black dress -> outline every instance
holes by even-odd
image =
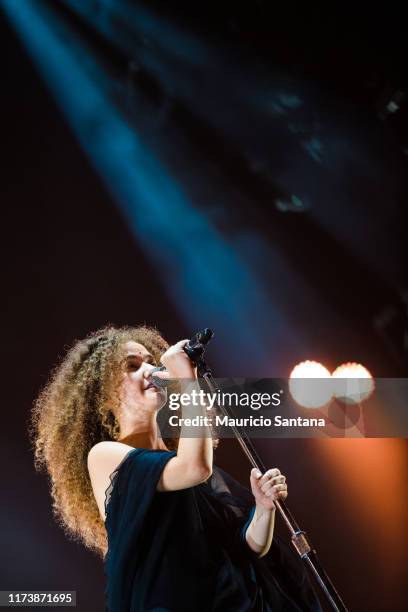
[[[255,510],[253,494],[218,467],[214,467],[211,478],[206,482],[194,487],[177,491],[157,492],[156,486],[166,462],[176,454],[175,452],[135,448],[129,452],[112,475],[105,502],[108,549],[103,568],[107,579],[105,592],[107,612],[216,612],[278,611],[293,612],[305,611],[322,612],[301,562],[287,545],[275,535],[270,551],[261,560],[245,541],[245,533]]]

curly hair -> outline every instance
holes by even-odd
[[[141,344],[150,351],[158,364],[162,355],[169,346],[156,329],[144,325],[136,327],[121,327],[107,326],[92,333],[84,339],[75,342],[51,373],[50,379],[39,395],[34,404],[29,425],[29,434],[34,453],[35,469],[49,473],[53,515],[68,537],[82,543],[103,558],[107,551],[107,535],[94,496],[87,465],[87,456],[92,446],[101,441],[119,439],[119,424],[115,416],[120,403],[119,387],[125,362],[123,343],[132,340]],[[177,441],[164,438],[167,447],[171,450],[177,449]]]

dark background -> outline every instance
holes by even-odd
[[[107,322],[118,324],[152,323],[173,343],[204,326],[213,326],[217,335],[209,354],[220,375],[288,375],[293,365],[306,358],[321,360],[330,370],[348,360],[361,362],[377,377],[405,377],[407,368],[406,177],[408,146],[405,49],[400,6],[395,2],[368,10],[335,2],[324,10],[294,1],[279,7],[267,2],[149,3],[149,19],[123,22],[122,8],[130,12],[143,4],[118,2],[105,9],[105,32],[98,31],[102,3],[89,1],[90,21],[75,9],[75,2],[21,2],[39,13],[48,9],[85,45],[88,57],[94,60],[114,85],[104,90],[143,142],[189,197],[190,201],[248,264],[262,287],[263,302],[247,301],[239,286],[229,285],[221,299],[216,286],[180,273],[191,251],[167,252],[159,235],[154,256],[135,231],[69,118],[5,13],[1,12],[0,37],[2,47],[1,128],[4,159],[2,169],[4,291],[2,460],[3,470],[1,517],[1,589],[76,589],[79,610],[102,610],[104,581],[102,563],[78,545],[68,541],[52,519],[46,479],[35,473],[25,430],[32,402],[64,347]],[[266,463],[280,467],[290,482],[290,507],[313,539],[324,565],[351,611],[406,610],[407,440],[370,440],[257,440],[256,444]],[[216,453],[216,462],[245,484],[250,469],[234,442],[225,439]],[[210,242],[194,254],[211,276],[215,243]],[[253,332],[253,338],[265,338],[264,345],[245,352],[246,338]],[[134,43],[125,50],[108,28]],[[179,243],[196,240],[180,226]],[[203,56],[191,41],[199,42]],[[393,99],[399,108],[390,112]]]

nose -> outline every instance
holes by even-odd
[[[150,379],[152,373],[155,368],[155,366],[151,364],[147,363],[144,363],[143,366],[143,377],[146,379]]]

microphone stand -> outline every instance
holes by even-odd
[[[324,593],[333,610],[337,612],[347,612],[347,609],[341,598],[319,560],[316,552],[308,541],[306,534],[299,526],[284,501],[278,500],[274,502],[291,535],[291,541],[297,553],[307,566]],[[197,368],[198,377],[204,380],[210,392],[215,395],[220,389],[213,377],[211,370],[203,358],[205,346],[214,335],[212,331],[207,328],[202,332],[198,332],[194,338],[183,348]],[[232,425],[233,432],[240,445],[253,467],[264,473],[266,468],[245,431],[240,431],[236,426]],[[230,416],[224,406],[216,405],[225,416]]]

